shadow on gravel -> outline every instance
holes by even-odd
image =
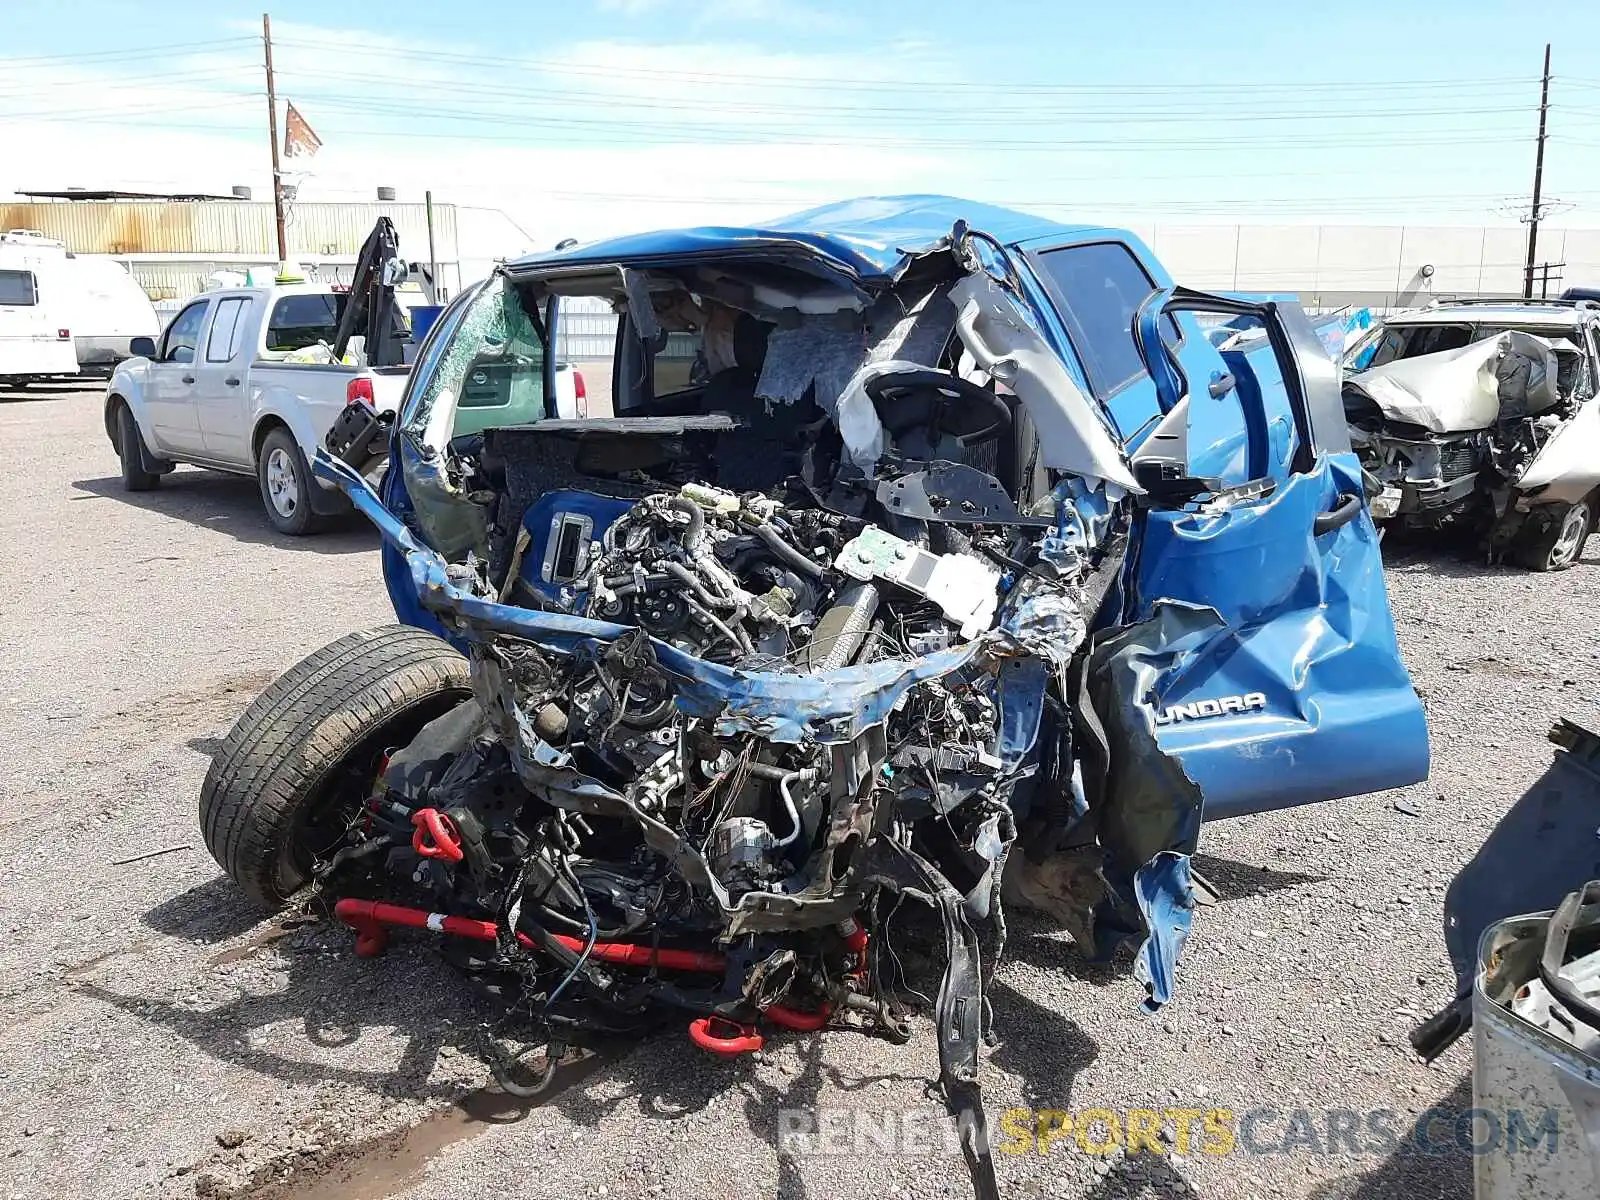
[[[1215,890],[1220,900],[1224,902],[1241,899],[1259,893],[1272,893],[1327,881],[1327,876],[1288,871],[1207,855],[1196,854],[1193,858],[1193,866]]]
[[[1475,536],[1441,531],[1429,533],[1421,531],[1407,532],[1392,529],[1385,532],[1382,543],[1382,556],[1387,570],[1403,573],[1423,573],[1443,579],[1464,579],[1511,575],[1535,574],[1511,561],[1491,566]],[[1586,543],[1584,551],[1573,569],[1583,569],[1586,563],[1593,564],[1592,543]]]
[[[1009,929],[1004,955],[1007,960],[1016,960],[1041,969],[1059,973],[1097,987],[1107,987],[1128,971],[1132,960],[1128,953],[1122,951],[1112,963],[1091,961],[1061,928],[1045,916],[1012,905],[1005,911]]]
[[[76,379],[36,382],[20,387],[15,385],[0,387],[0,404],[48,401],[80,396],[87,402],[99,405],[104,400],[104,380],[93,377],[81,377]]]
[[[213,759],[224,743],[224,738],[216,736],[198,736],[186,740],[184,745],[207,759]]]
[[[998,1043],[988,1058],[993,1067],[1017,1079],[1024,1104],[1035,1109],[1072,1110],[1076,1076],[1099,1056],[1099,1045],[1080,1028],[1058,1012],[1041,1005],[997,979],[989,991]]]
[[[75,501],[111,500],[187,521],[202,528],[218,530],[246,543],[271,545],[279,548],[333,555],[373,551],[378,541],[375,530],[360,515],[351,512],[332,521],[325,532],[295,538],[275,531],[265,514],[258,486],[252,478],[208,471],[182,468],[164,477],[156,489],[146,492],[126,492],[119,476],[74,481]],[[141,561],[168,561],[159,556]],[[169,561],[182,561],[174,555]]]
[[[1401,1134],[1399,1147],[1375,1169],[1322,1183],[1311,1194],[1313,1200],[1450,1200],[1473,1195],[1473,1161],[1467,1148],[1457,1145],[1450,1135],[1440,1140],[1439,1127],[1449,1129],[1452,1116],[1471,1109],[1473,1104],[1471,1074],[1464,1075],[1451,1092]],[[1421,1129],[1422,1121],[1430,1122],[1431,1132]]]
[[[140,919],[145,926],[165,935],[214,945],[232,939],[263,923],[268,914],[244,901],[237,886],[225,876],[219,875],[161,903],[143,914]]]
[[[1116,1159],[1107,1173],[1082,1193],[1084,1200],[1129,1200],[1146,1197],[1152,1200],[1186,1200],[1200,1195],[1165,1157],[1143,1152]]]
[[[786,1068],[710,1058],[692,1046],[683,1032],[688,1018],[669,1020],[658,1034],[636,1041],[615,1039],[572,1075],[563,1067],[550,1091],[530,1104],[486,1088],[462,1098],[459,1084],[430,1081],[442,1052],[488,1062],[483,1029],[505,1015],[504,1002],[485,997],[446,964],[431,941],[399,939],[381,960],[355,959],[348,930],[331,922],[266,921],[220,876],[146,912],[144,924],[167,935],[216,945],[255,929],[255,936],[210,957],[212,968],[228,968],[272,947],[281,961],[272,963],[272,990],[261,990],[255,975],[178,1000],[163,982],[141,996],[96,983],[79,983],[75,991],[170,1031],[216,1059],[293,1086],[339,1083],[391,1100],[450,1101],[449,1105],[402,1132],[332,1146],[317,1162],[296,1163],[294,1178],[264,1178],[236,1196],[262,1200],[318,1200],[389,1195],[366,1187],[376,1177],[403,1186],[448,1146],[495,1124],[516,1123],[535,1107],[552,1107],[575,1125],[590,1129],[612,1115],[668,1123],[713,1107],[743,1122],[774,1153],[777,1200],[808,1200],[807,1155],[785,1141],[784,1112],[816,1113],[826,1091],[829,1105],[861,1107],[882,1117],[881,1082],[933,1086],[925,1055],[906,1054],[904,1071],[892,1069],[899,1050],[886,1046],[887,1073],[858,1073],[827,1061],[829,1043],[869,1035],[840,1030],[819,1036],[774,1031],[769,1041]],[[990,990],[1000,1044],[986,1055],[989,1071],[1017,1077],[1027,1104],[1070,1109],[1076,1075],[1099,1055],[1098,1045],[1064,1017],[997,980]],[[370,1031],[384,1044],[401,1042],[400,1057],[362,1068],[307,1052],[304,1043],[274,1033],[288,1023],[298,1023],[305,1041],[320,1049],[348,1048]],[[1150,1179],[1159,1164],[1117,1166],[1093,1195],[1112,1196],[1118,1179],[1158,1187],[1157,1194],[1185,1196],[1177,1180]],[[925,991],[936,988],[942,962],[909,949],[904,952],[908,983]],[[1033,935],[1042,956],[1079,955],[1064,944]],[[965,1172],[958,1158],[930,1160],[930,1170]],[[918,1002],[917,1037],[928,1038],[929,1008]],[[921,1104],[943,1110],[931,1093]],[[682,1187],[703,1181],[661,1179]]]
[[[230,966],[275,942],[284,960],[285,983],[271,991],[235,990],[226,1002],[212,1005],[209,998],[170,999],[171,987],[156,985],[156,995],[129,994],[95,983],[79,984],[77,992],[171,1031],[211,1057],[286,1083],[309,1086],[332,1081],[390,1098],[453,1099],[460,1089],[428,1081],[445,1046],[468,1057],[482,1057],[476,1023],[496,1015],[440,960],[430,944],[396,945],[381,963],[355,959],[344,927],[320,922],[299,928],[267,923],[249,944],[211,958],[212,968]],[[297,1021],[307,1042],[324,1050],[351,1046],[370,1028],[405,1044],[397,1060],[365,1069],[301,1057],[290,1042],[261,1032]],[[168,922],[177,935],[216,942],[226,921],[237,933],[261,923],[259,911],[246,911],[235,893],[229,902],[214,902],[219,922],[209,925],[186,921],[176,900],[146,915],[146,923]],[[190,905],[203,904],[208,887],[225,887],[221,879],[179,897]]]

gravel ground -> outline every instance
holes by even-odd
[[[779,1036],[762,1062],[710,1062],[679,1035],[605,1053],[563,1072],[564,1089],[530,1110],[485,1089],[483,1024],[496,1015],[419,940],[402,940],[380,961],[355,961],[346,931],[318,923],[263,922],[227,884],[198,841],[194,805],[212,747],[255,693],[291,662],[348,630],[389,620],[373,536],[358,525],[300,542],[271,532],[251,482],[183,469],[143,497],[122,494],[95,393],[64,392],[1,402],[0,540],[12,551],[0,566],[0,748],[8,768],[0,778],[0,996],[0,1198],[248,1196],[298,1200],[520,1196],[967,1196],[965,1170],[937,1141],[920,1152],[779,1153],[779,1110],[843,1107],[912,1132],[938,1108],[925,1091],[937,1068],[926,1024],[904,1049],[844,1033]],[[1153,1021],[1137,1011],[1141,990],[1124,969],[1087,967],[1063,936],[1019,918],[992,995],[1001,1040],[985,1064],[986,1102],[996,1120],[1004,1108],[1280,1108],[1260,1140],[1283,1142],[1292,1109],[1389,1110],[1400,1134],[1430,1105],[1470,1105],[1470,1052],[1458,1046],[1430,1070],[1409,1054],[1403,1032],[1453,990],[1440,933],[1443,888],[1501,814],[1550,761],[1544,732],[1558,715],[1593,723],[1600,650],[1591,632],[1600,586],[1594,558],[1563,575],[1536,576],[1400,547],[1389,572],[1403,649],[1430,711],[1434,777],[1415,788],[1207,827],[1200,865],[1224,895],[1198,916],[1173,1005]],[[1340,1153],[1086,1155],[1065,1138],[1049,1152],[997,1156],[1007,1196],[1452,1197],[1471,1193],[1471,1164],[1462,1154]],[[176,845],[185,848],[124,866],[117,860]]]

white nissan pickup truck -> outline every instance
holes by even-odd
[[[379,412],[393,412],[403,390],[408,367],[368,367],[283,361],[289,356],[334,339],[347,294],[316,286],[292,285],[267,288],[223,289],[198,296],[177,313],[157,340],[135,339],[135,357],[120,363],[108,383],[104,426],[120,458],[124,485],[130,491],[150,490],[179,462],[257,477],[267,516],[280,532],[297,535],[312,533],[329,517],[348,509],[343,494],[314,478],[306,464],[346,404],[363,399]]]
[[[316,532],[328,518],[349,510],[342,491],[313,477],[307,463],[347,406],[360,401],[377,414],[392,414],[402,396],[409,367],[365,367],[284,360],[320,343],[333,344],[349,294],[310,284],[217,290],[195,298],[176,314],[158,339],[134,338],[129,346],[136,356],[119,364],[108,384],[104,417],[106,431],[120,459],[124,486],[131,491],[151,490],[179,462],[257,477],[267,516],[278,530],[295,536]],[[583,375],[564,361],[553,366],[556,416],[572,420],[589,414]],[[479,405],[487,422],[510,402],[497,394],[487,366],[469,378],[461,405]],[[507,342],[502,351],[514,358],[521,348]]]

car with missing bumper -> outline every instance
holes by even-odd
[[[357,934],[357,954],[381,953],[394,926],[433,930],[462,969],[519,995],[547,1047],[537,1082],[503,1078],[524,1095],[546,1085],[570,1042],[672,1023],[717,1055],[757,1050],[770,1031],[850,1027],[902,1041],[913,1031],[888,922],[903,898],[934,907],[949,951],[935,1015],[942,1081],[980,1195],[996,1190],[977,1084],[986,973],[1002,950],[1008,903],[1046,911],[1097,959],[1130,942],[1151,1009],[1168,1001],[1194,903],[1192,860],[1204,821],[1400,786],[1427,775],[1427,730],[1396,645],[1374,530],[1339,404],[1338,373],[1298,308],[1177,289],[1137,238],[943,197],[845,201],[757,229],[701,228],[627,237],[517,260],[456,300],[422,346],[395,425],[382,488],[327,453],[313,465],[378,526],[397,626],[346,636],[289,671],[244,713],[213,761],[199,806],[207,846],[250,897],[277,906],[313,883]],[[619,312],[611,418],[562,418],[547,367],[563,298],[600,296]],[[1260,327],[1248,350],[1218,350],[1201,325],[1214,318]]]
[[[1493,559],[1508,557],[1536,571],[1563,570],[1573,565],[1595,524],[1600,485],[1600,306],[1582,301],[1456,301],[1395,315],[1378,324],[1349,350],[1343,400],[1354,445],[1374,487],[1373,512],[1377,518],[1428,530],[1456,528],[1479,538]]]

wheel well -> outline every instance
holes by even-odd
[[[127,403],[125,399],[118,394],[112,393],[107,396],[104,412],[104,422],[107,435],[115,446],[118,440],[118,435],[115,425],[117,411],[119,407],[125,407]]]
[[[282,429],[289,432],[292,438],[292,431],[288,425],[282,418],[272,415],[267,415],[260,419],[254,429],[251,443],[253,463],[259,463],[261,449],[265,439],[273,429]]]

